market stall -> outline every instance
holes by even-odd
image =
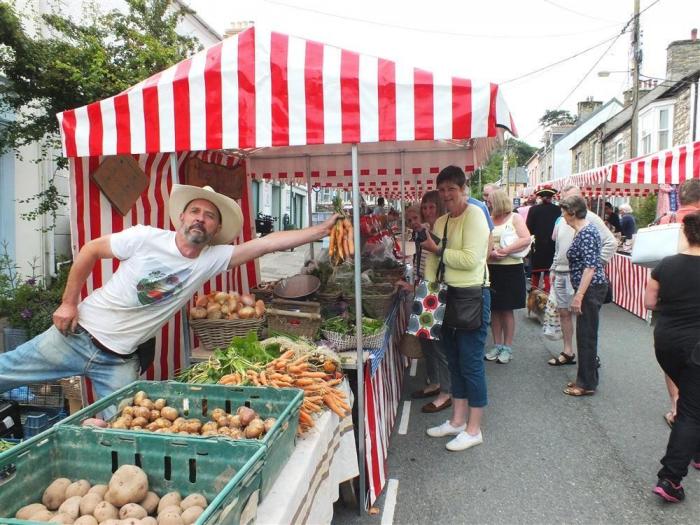
[[[274,32],[252,28],[199,53],[116,96],[59,115],[64,152],[71,162],[71,228],[75,254],[87,241],[138,223],[172,229],[167,217],[168,190],[174,183],[190,181],[188,165],[197,159],[228,170],[209,180],[214,187],[223,179],[241,177],[237,195],[246,221],[237,243],[253,238],[250,178],[298,181],[317,186],[352,188],[355,244],[359,245],[359,196],[360,190],[404,198],[432,188],[438,171],[451,163],[470,170],[482,163],[507,129],[515,132],[511,116],[497,85],[442,75]],[[355,254],[355,295],[357,318],[357,403],[361,421],[359,436],[361,499],[365,500],[365,464],[373,481],[366,501],[373,502],[382,490],[388,438],[395,418],[403,368],[396,349],[397,335],[404,331],[399,322],[392,323],[382,356],[365,365],[360,320],[361,313],[360,258]],[[95,174],[105,159],[115,155],[132,157],[147,176],[147,183],[124,216],[115,210],[113,199],[95,181]],[[188,361],[186,318],[177,315],[158,335],[156,366],[148,372],[148,378],[167,378]],[[201,291],[232,289],[244,292],[257,283],[259,274],[255,261],[215,278]],[[115,270],[117,262],[105,261],[93,272],[82,296],[101,285]]]
[[[700,140],[651,154],[620,162],[607,165],[547,183],[558,190],[570,185],[579,186],[585,197],[598,197],[621,196],[641,197],[662,192],[666,185],[677,185],[693,178],[700,178]],[[650,273],[648,269],[632,263],[629,253],[615,253],[612,261],[605,269],[611,283],[613,294],[613,302],[624,309],[643,319],[648,319],[649,312],[644,306],[644,291]]]

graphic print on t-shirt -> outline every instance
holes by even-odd
[[[136,287],[138,299],[140,304],[145,305],[157,303],[169,299],[181,289],[185,281],[191,274],[191,269],[187,269],[176,273],[167,274],[161,270],[154,270],[150,272],[147,277],[140,279]]]

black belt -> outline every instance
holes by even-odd
[[[88,335],[93,345],[102,351],[108,354],[124,359],[130,358],[133,354],[121,354],[110,349],[103,344],[88,331],[83,327],[79,323],[77,326]]]

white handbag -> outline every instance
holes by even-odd
[[[663,224],[639,229],[635,235],[631,255],[632,263],[650,268],[654,268],[664,257],[679,254],[683,237],[681,224],[674,222],[674,223]]]
[[[505,248],[521,239],[514,228],[511,224],[506,224],[501,235],[500,240],[500,247]],[[531,247],[531,243],[524,248],[520,252],[512,253],[508,254],[509,257],[520,258],[527,256],[530,251]]]

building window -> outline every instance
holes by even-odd
[[[619,161],[624,160],[625,156],[625,148],[624,141],[620,140],[616,143],[615,148],[615,157],[617,161]]]
[[[640,113],[639,122],[639,146],[640,154],[647,154],[668,148],[672,145],[672,141],[671,132],[673,124],[673,102],[666,100],[665,101],[649,105]]]
[[[582,171],[582,165],[583,155],[580,151],[576,153],[575,160],[575,172],[578,173]]]

